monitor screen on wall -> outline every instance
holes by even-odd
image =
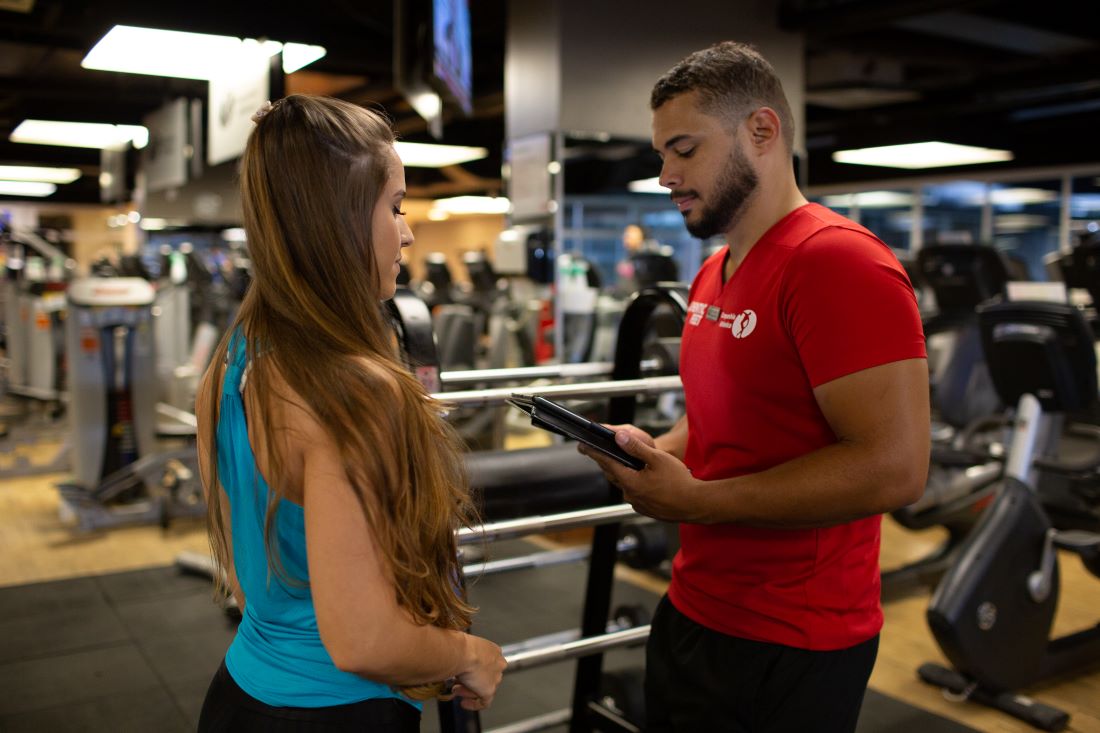
[[[466,114],[472,114],[472,64],[471,31],[468,0],[433,0],[432,22],[433,78],[441,88],[437,91],[452,99]]]

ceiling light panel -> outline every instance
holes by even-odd
[[[474,147],[417,143],[399,141],[395,143],[395,148],[404,165],[408,167],[444,167],[486,158],[488,154],[488,149],[481,147]]]
[[[82,61],[82,67],[90,69],[200,80],[208,80],[222,76],[244,56],[257,55],[267,58],[283,51],[283,72],[290,73],[304,67],[326,55],[326,50],[323,46],[273,41],[262,41],[225,36],[118,25],[110,30],[89,52]]]
[[[68,184],[81,177],[82,173],[78,168],[62,168],[31,166],[0,165],[0,180],[42,182],[58,184]]]
[[[241,51],[241,39],[233,37],[116,25],[90,50],[81,63],[83,68],[200,80],[208,80],[227,59],[233,57]]]
[[[854,206],[865,209],[880,208],[905,208],[913,206],[913,194],[904,192],[880,190],[882,191],[867,191],[851,194],[839,194],[823,196],[821,203],[828,208],[850,208]]]
[[[837,151],[832,154],[833,160],[840,163],[909,169],[922,169],[1010,161],[1014,157],[1011,151],[933,141],[917,143]]]
[[[0,195],[36,197],[43,197],[51,195],[56,191],[57,187],[55,184],[45,182],[0,180]]]
[[[325,56],[327,52],[323,46],[294,43],[286,43],[282,45],[283,59],[283,71],[288,74],[303,68]]]
[[[9,139],[13,142],[104,149],[120,149],[132,142],[135,148],[144,148],[148,143],[148,130],[142,126],[27,119],[19,124],[11,134]]]
[[[431,209],[438,212],[445,212],[449,214],[505,214],[509,212],[511,207],[510,201],[505,197],[471,196],[459,196],[434,200]]]
[[[998,206],[1013,207],[1054,202],[1058,199],[1058,193],[1047,189],[1022,187],[1018,188],[1007,188],[995,189],[990,192],[990,199],[993,204]]]

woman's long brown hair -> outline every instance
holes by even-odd
[[[286,465],[275,437],[285,426],[271,424],[279,402],[289,399],[276,386],[282,381],[305,403],[340,448],[344,468],[390,572],[398,602],[417,623],[461,630],[469,625],[473,610],[456,592],[459,568],[454,530],[474,520],[458,438],[442,418],[440,406],[398,360],[389,326],[383,315],[379,281],[372,240],[372,216],[386,183],[388,156],[395,135],[385,118],[367,109],[334,99],[293,94],[277,103],[256,123],[241,161],[241,197],[253,279],[235,321],[215,351],[204,397],[209,413],[203,427],[207,436],[208,526],[211,548],[221,567],[228,567],[229,549],[217,475],[216,428],[224,361],[233,329],[241,326],[251,364],[248,380],[264,429],[271,493],[266,514],[265,541],[269,566],[280,581],[301,584],[305,580],[289,578],[281,559],[275,530],[279,501],[288,495],[278,478]],[[405,689],[409,696],[424,698],[437,694],[438,686]]]

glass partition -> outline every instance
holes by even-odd
[[[988,192],[988,184],[980,181],[955,181],[925,185],[921,190],[923,214],[921,223],[923,244],[968,244],[982,241],[982,214]]]
[[[1072,245],[1080,241],[1081,237],[1100,232],[1100,175],[1089,175],[1072,178],[1069,217],[1069,240]]]
[[[911,245],[915,195],[911,189],[865,191],[851,194],[833,194],[821,196],[818,200],[821,204],[858,222],[871,231],[894,250],[908,251]]]
[[[633,194],[598,196],[567,196],[564,211],[565,230],[562,237],[563,251],[579,253],[597,268],[603,288],[614,288],[618,279],[617,266],[627,256],[626,230],[629,225],[641,225],[646,240],[670,254],[676,263],[679,281],[690,281],[697,271],[707,244],[691,236],[684,225],[682,216],[665,194]]]
[[[1014,279],[1026,279],[1047,280],[1044,256],[1059,249],[1059,220],[1061,201],[1061,179],[1047,179],[1007,183],[997,182],[991,184],[989,193],[992,212],[993,244],[1007,256],[1010,266],[1010,276]]]

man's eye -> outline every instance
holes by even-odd
[[[691,158],[695,151],[694,147],[684,150],[678,150],[676,151],[679,156],[685,158]]]

